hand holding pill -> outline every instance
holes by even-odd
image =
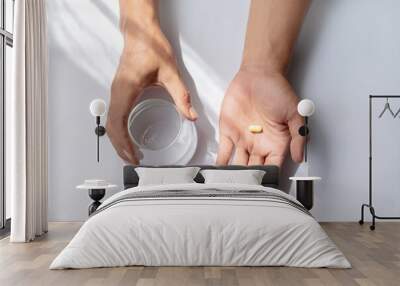
[[[268,76],[263,73],[240,70],[229,87],[222,104],[220,119],[220,142],[217,163],[224,165],[230,163],[240,165],[259,165],[268,164],[281,166],[290,147],[293,160],[299,163],[302,159],[304,139],[298,133],[299,127],[303,125],[303,119],[297,112],[297,104],[299,100],[287,80],[282,76]]]

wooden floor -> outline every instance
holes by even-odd
[[[81,285],[165,285],[169,286],[188,285],[254,285],[258,286],[265,285],[381,285],[385,286],[400,285],[400,222],[385,223],[378,223],[375,232],[370,231],[367,225],[361,226],[356,223],[336,223],[322,224],[326,231],[348,258],[354,267],[348,270],[328,269],[310,269],[279,267],[134,267],[91,269],[85,270],[48,270],[48,266],[54,258],[58,254],[80,227],[80,223],[51,223],[49,233],[41,239],[29,244],[10,244],[7,238],[0,241],[0,286],[35,285],[66,285],[70,286]]]

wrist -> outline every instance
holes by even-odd
[[[285,74],[286,73],[291,55],[290,45],[284,45],[278,42],[271,39],[265,40],[263,44],[258,43],[256,40],[249,36],[248,35],[245,45],[243,53],[242,62],[242,66],[252,69],[262,71]]]
[[[277,76],[285,76],[286,71],[286,67],[278,64],[262,64],[258,62],[254,61],[242,61],[239,71],[251,73],[256,73],[263,74],[270,77]]]

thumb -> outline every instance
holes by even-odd
[[[198,116],[197,113],[191,103],[191,98],[189,93],[187,89],[179,75],[170,78],[163,83],[165,87],[173,99],[179,111],[183,116],[192,121],[196,120]]]
[[[299,132],[299,128],[304,125],[304,121],[302,117],[298,114],[296,113],[288,122],[288,124],[291,136],[290,149],[291,155],[294,162],[301,163],[303,160],[303,156],[304,146],[306,138],[300,135]]]

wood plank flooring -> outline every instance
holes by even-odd
[[[191,285],[207,286],[218,285],[236,286],[291,285],[355,285],[368,286],[372,285],[383,286],[400,285],[400,222],[379,222],[375,232],[370,231],[367,225],[361,226],[356,223],[326,223],[322,225],[329,235],[352,263],[353,268],[348,270],[332,269],[311,269],[280,267],[134,267],[91,269],[85,270],[48,270],[48,266],[54,258],[65,246],[80,227],[81,223],[51,223],[49,233],[31,244],[10,244],[7,238],[0,241],[0,286],[39,285],[66,285],[70,286],[81,285],[130,285],[143,286],[164,285],[168,286]]]

